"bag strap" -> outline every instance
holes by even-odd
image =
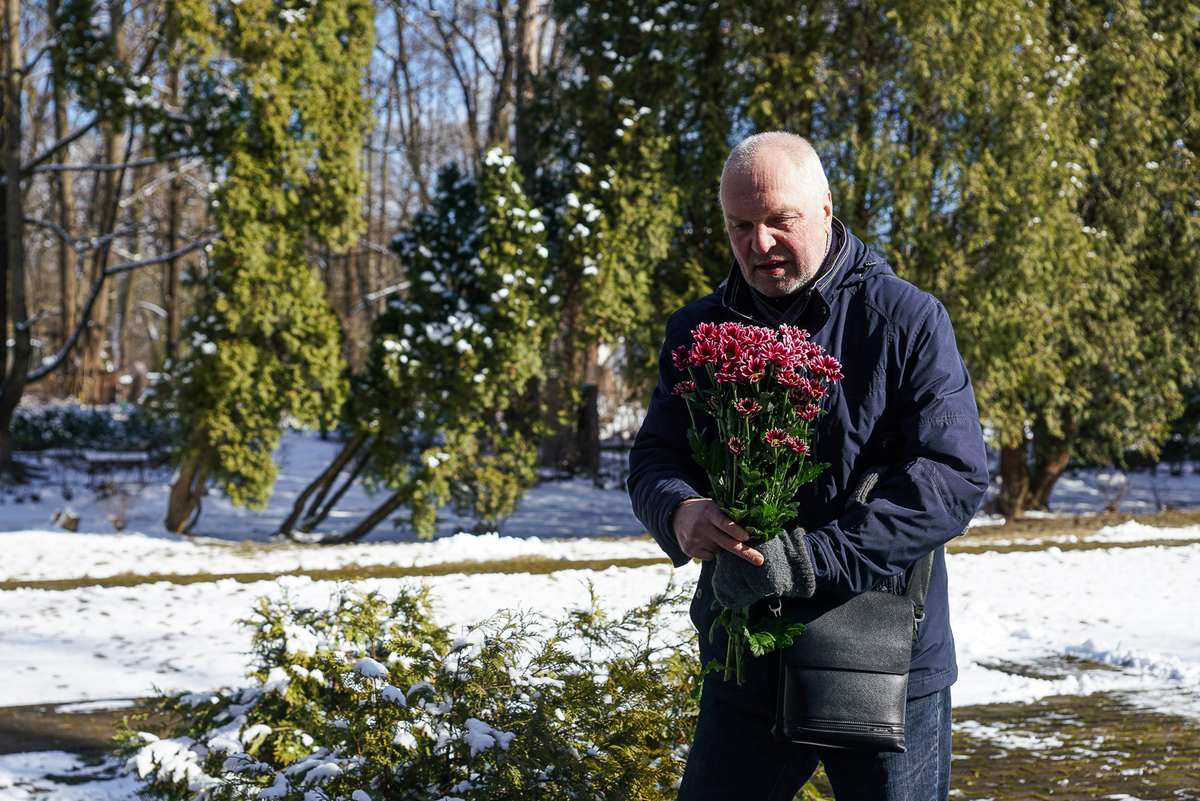
[[[935,552],[931,552],[916,563],[905,591],[904,596],[913,602],[915,609],[915,623],[919,624],[924,618],[924,610],[931,578]]]

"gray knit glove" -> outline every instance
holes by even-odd
[[[770,596],[809,598],[815,593],[816,586],[810,552],[804,540],[805,529],[797,528],[762,543],[746,543],[763,553],[764,565],[757,566],[729,551],[721,551],[716,556],[716,564],[713,576],[713,590],[718,601],[726,608],[737,609],[747,607],[762,598]]]
[[[746,607],[767,596],[810,598],[815,594],[816,586],[810,551],[804,540],[805,530],[799,527],[763,543],[752,541],[748,544],[760,551],[764,557],[763,566],[756,566],[728,550],[717,553],[712,589],[718,601],[726,608],[739,609]],[[871,492],[888,468],[882,464],[866,470],[848,501],[846,511],[866,502]]]

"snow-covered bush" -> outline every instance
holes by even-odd
[[[124,737],[129,764],[145,782],[143,796],[168,801],[215,799],[285,799],[289,801],[415,799],[671,799],[693,722],[689,688],[696,672],[690,644],[671,632],[670,619],[684,611],[680,595],[673,588],[619,619],[608,619],[596,608],[576,611],[554,624],[529,613],[504,612],[455,639],[432,619],[427,591],[402,590],[394,600],[345,589],[326,610],[298,608],[287,601],[260,600],[254,619],[252,686],[230,691],[177,695],[160,699],[160,708],[183,722],[169,737],[130,731]]]
[[[497,147],[487,153],[478,181],[465,177],[451,164],[439,176],[439,191],[430,208],[417,214],[408,229],[396,237],[393,246],[411,280],[405,295],[393,298],[375,323],[367,367],[353,383],[347,422],[356,429],[368,431],[374,440],[363,475],[372,486],[394,490],[410,513],[404,519],[421,537],[433,536],[438,509],[450,503],[458,514],[480,521],[480,530],[492,530],[498,520],[511,514],[524,492],[536,483],[537,410],[528,410],[527,382],[542,375],[551,294],[546,279],[545,222],[524,194],[513,158]]]

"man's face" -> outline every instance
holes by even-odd
[[[804,182],[804,175],[784,154],[768,148],[760,151],[750,163],[726,173],[722,182],[721,193],[725,224],[735,256],[746,279],[758,291],[769,297],[780,297],[791,294],[806,286],[815,276],[823,260],[832,217],[831,199],[827,191],[822,196]]]

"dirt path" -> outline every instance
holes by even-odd
[[[36,751],[64,751],[90,757],[100,756],[112,750],[114,733],[123,718],[136,712],[134,706],[121,709],[77,712],[59,711],[64,705],[45,704],[40,705],[0,708],[0,754],[18,753]]]
[[[1116,695],[1099,693],[1089,696],[1052,697],[1033,704],[1003,704],[955,708],[951,797],[957,801],[1025,801],[1032,799],[1061,799],[1065,801],[1090,801],[1097,798],[1127,801],[1197,801],[1200,797],[1200,722],[1142,710]],[[813,783],[823,797],[833,798],[827,780],[819,776]]]

